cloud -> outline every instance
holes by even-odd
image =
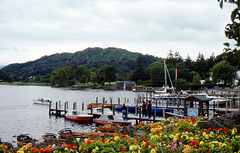
[[[207,57],[210,56],[209,50],[218,54],[222,51],[222,43],[226,41],[224,34],[224,27],[230,20],[230,11],[234,8],[230,5],[225,5],[223,10],[219,8],[218,2],[206,0],[197,1],[187,0],[92,0],[91,1],[85,0],[77,1],[79,0],[53,0],[49,1],[45,0],[22,0],[18,1],[12,0],[0,0],[0,42],[2,47],[14,51],[21,52],[21,49],[16,50],[15,48],[23,48],[29,51],[29,60],[33,60],[38,56],[48,55],[56,52],[69,51],[73,52],[78,50],[82,50],[88,47],[115,47],[124,48],[133,51],[145,53],[161,57],[166,57],[165,53],[172,49],[179,52],[184,58],[189,54],[193,57],[203,50]],[[8,63],[15,62],[19,62],[20,57],[7,62]]]

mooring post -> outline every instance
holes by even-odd
[[[153,111],[153,122],[155,122],[156,112],[156,108],[154,108]]]
[[[110,99],[111,109],[113,105],[112,102],[112,98],[110,96]]]
[[[55,105],[56,109],[55,111],[57,112],[55,114],[57,117],[58,113],[58,103],[57,101]]]
[[[141,122],[141,118],[142,114],[141,108],[139,108],[139,124]]]
[[[118,105],[120,105],[120,98],[118,96]]]
[[[104,107],[105,97],[103,97],[102,100],[102,114],[104,114]]]
[[[49,105],[49,116],[51,113],[51,104],[52,102],[50,100]]]
[[[61,101],[59,99],[59,110],[61,107]]]
[[[64,105],[64,112],[66,116],[67,110],[66,112],[67,106],[67,102],[65,102]]]
[[[91,114],[93,114],[93,104],[91,102]]]
[[[163,109],[163,118],[167,118],[166,117],[165,107],[161,108]]]
[[[82,102],[82,111],[84,111],[84,102]]]
[[[115,116],[115,106],[112,105],[113,116],[114,114]]]
[[[73,110],[77,110],[77,106],[75,101],[73,104]]]
[[[98,97],[96,97],[96,103],[98,103]]]

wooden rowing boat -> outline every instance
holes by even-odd
[[[22,134],[17,136],[17,141],[21,143],[27,143],[32,141],[32,138],[29,137],[29,134]]]
[[[67,128],[63,129],[59,131],[58,132],[58,133],[61,137],[66,139],[69,138],[87,138],[91,135],[89,133],[77,132],[72,132],[70,128]]]
[[[106,125],[99,127],[94,130],[104,132],[106,131],[109,132],[115,132],[116,126],[117,125],[110,124],[106,124]],[[123,126],[119,126],[122,128],[123,128]]]

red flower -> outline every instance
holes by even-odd
[[[143,137],[142,140],[145,140],[145,137]]]
[[[49,153],[50,152],[50,148],[47,147],[45,150],[46,153]]]
[[[70,145],[71,149],[79,147],[78,146],[78,145],[74,143],[73,143],[71,144]]]
[[[204,128],[204,132],[207,132],[209,130],[205,129]]]
[[[88,141],[85,143],[90,144],[93,142],[91,140],[86,140]]]
[[[144,144],[148,147],[151,143],[147,141],[147,142]]]
[[[40,151],[40,153],[44,153],[45,152],[43,148],[41,148]]]
[[[203,152],[207,151],[205,150],[207,149],[203,149]]]
[[[208,131],[211,131],[211,128],[208,128]]]
[[[122,148],[122,152],[125,152],[126,151],[125,148]]]
[[[151,148],[155,148],[155,145],[152,145]]]
[[[189,127],[185,127],[185,130],[189,130],[190,131]]]

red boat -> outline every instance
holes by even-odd
[[[76,110],[68,110],[67,115],[66,113],[65,118],[76,121],[84,122],[88,122],[92,119],[93,115],[90,115],[85,112],[81,111],[79,112]]]
[[[94,119],[94,122],[100,124],[104,125],[106,124],[110,124],[114,125],[118,124],[121,125],[125,125],[127,126],[131,124],[133,122],[127,121],[125,121],[121,118],[123,117],[117,117],[113,115],[104,115],[100,116],[98,119]]]

